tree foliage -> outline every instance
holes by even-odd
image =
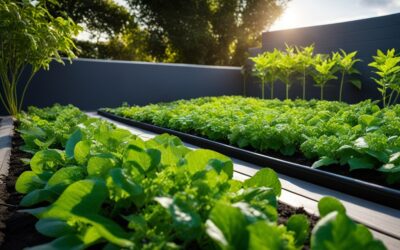
[[[55,17],[51,15],[41,3],[34,4],[30,1],[14,1],[0,0],[0,81],[2,87],[0,97],[2,103],[8,113],[14,116],[20,112],[26,91],[30,81],[41,68],[48,69],[51,61],[55,60],[63,64],[60,54],[64,54],[67,58],[71,58],[75,57],[74,50],[75,46],[71,37],[78,34],[80,28],[69,18]],[[29,75],[28,80],[23,79],[22,75],[26,71]],[[18,95],[18,89],[24,87],[21,96]]]
[[[176,62],[203,64],[239,65],[244,63],[248,48],[255,46],[260,39],[261,32],[270,26],[282,12],[287,0],[176,0],[172,1],[158,0],[149,1],[141,0],[126,0],[137,17],[139,24],[148,29],[150,50],[153,55],[158,56],[164,55],[170,47],[176,54]]]
[[[102,33],[111,37],[118,34],[123,31],[124,28],[130,25],[134,22],[133,18],[129,11],[124,7],[119,5],[111,0],[93,0],[89,1],[75,0],[59,0],[56,2],[49,2],[45,0],[40,0],[43,2],[48,2],[46,6],[51,14],[56,15],[65,14],[71,18],[77,23],[81,24],[85,29],[95,37],[99,37]]]

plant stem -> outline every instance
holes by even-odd
[[[388,106],[391,105],[392,98],[393,96],[394,90],[392,90],[389,96],[389,99],[387,104]]]
[[[324,85],[321,85],[320,89],[321,93],[320,94],[321,100],[323,100],[323,95],[324,93],[323,88],[324,90]]]
[[[22,105],[25,97],[25,94],[29,85],[32,80],[34,75],[36,74],[36,70],[32,70],[32,71],[29,78],[24,87],[20,101],[18,108],[17,112],[18,111],[19,113],[22,109]]]
[[[275,98],[274,97],[274,80],[272,76],[270,81],[271,83],[271,99]]]
[[[303,71],[303,100],[305,100],[306,83],[306,71],[304,66]]]
[[[264,99],[264,87],[265,81],[262,81],[261,85],[262,91],[262,99]]]
[[[383,107],[386,107],[386,87],[384,84],[383,89],[383,94],[382,92],[383,100]]]
[[[393,103],[396,104],[400,93],[398,90],[395,98],[395,99]]]
[[[340,89],[339,96],[339,100],[341,103],[342,99],[342,94],[344,82],[345,71],[343,69],[341,77]]]
[[[289,99],[289,81],[287,78],[286,83],[286,99]]]

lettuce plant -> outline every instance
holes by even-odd
[[[345,76],[348,75],[357,74],[361,74],[358,70],[353,67],[356,63],[361,61],[360,59],[356,59],[357,51],[351,52],[352,53],[347,53],[343,50],[341,48],[340,52],[334,52],[332,56],[332,59],[337,61],[337,65],[338,71],[339,71],[341,76],[340,81],[339,97],[339,101],[342,101],[342,98],[343,86],[345,82]],[[357,79],[349,79],[348,81],[353,84],[353,85],[359,89],[361,89],[361,81]]]
[[[206,97],[145,106],[120,107],[113,109],[105,109],[109,112],[138,121],[144,122],[188,133],[193,133],[210,139],[229,143],[234,146],[252,149],[262,153],[279,152],[284,155],[292,155],[300,152],[305,158],[316,161],[313,167],[319,167],[332,164],[339,164],[350,171],[357,171],[363,168],[387,178],[387,183],[398,183],[400,179],[400,158],[396,156],[400,150],[400,105],[395,105],[382,109],[372,101],[366,101],[351,105],[342,102],[310,100],[263,100],[233,96],[223,97]]]
[[[42,68],[48,69],[51,61],[55,60],[60,63],[63,63],[60,53],[70,59],[75,57],[73,50],[75,48],[72,37],[78,33],[80,29],[70,18],[54,17],[50,15],[42,1],[0,1],[0,79],[3,89],[2,93],[0,93],[0,99],[4,107],[9,114],[16,116],[21,110],[25,95],[30,82],[36,73]],[[22,95],[18,97],[18,85],[23,85]],[[23,80],[21,76],[26,72],[28,73],[28,80]]]
[[[377,55],[372,57],[375,60],[368,65],[376,70],[372,71],[380,78],[371,77],[378,85],[378,90],[382,95],[382,102],[384,107],[388,106],[394,103],[396,103],[399,96],[400,90],[400,56],[397,56],[395,49],[388,50],[386,54],[381,51],[382,50],[377,50]],[[392,90],[391,91],[388,97],[388,90]],[[396,92],[396,96],[392,101],[392,99]]]
[[[25,195],[20,205],[39,219],[35,226],[38,232],[55,240],[29,249],[238,249],[302,249],[309,238],[311,250],[331,248],[336,249],[346,249],[350,246],[369,249],[385,249],[384,245],[373,237],[367,228],[352,221],[339,201],[331,197],[323,198],[318,204],[321,219],[310,234],[310,223],[305,215],[297,214],[290,217],[286,223],[278,223],[277,198],[281,195],[282,189],[278,176],[272,169],[264,168],[245,181],[233,180],[233,163],[231,159],[217,152],[203,149],[190,150],[177,137],[164,134],[145,141],[127,131],[102,120],[81,116],[80,124],[66,121],[66,125],[74,127],[74,132],[64,131],[69,136],[65,146],[57,145],[53,148],[45,147],[35,153],[29,163],[30,170],[24,172],[17,180],[16,190]],[[35,127],[45,130],[56,130],[58,117],[49,116],[35,108],[28,114],[22,114],[21,126],[30,131]],[[69,112],[73,107],[61,108],[57,106],[46,111]],[[205,103],[208,99],[197,102]]]

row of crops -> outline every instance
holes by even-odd
[[[226,97],[208,97],[189,100],[181,100],[168,103],[153,104],[141,107],[137,106],[123,106],[118,108],[105,110],[112,113],[135,120],[205,137],[214,140],[263,153],[276,152],[284,156],[291,156],[300,154],[303,158],[313,161],[312,168],[319,168],[330,165],[340,166],[340,170],[344,170],[349,173],[364,170],[372,171],[371,175],[381,176],[384,183],[397,185],[400,181],[400,106],[395,105],[381,109],[375,102],[367,101],[352,105],[340,102],[294,100],[264,100],[253,98],[245,98],[236,96]]]
[[[258,79],[261,84],[261,96],[263,100],[265,96],[265,85],[269,86],[271,99],[274,99],[274,86],[277,80],[285,84],[286,99],[289,99],[289,90],[293,84],[300,84],[302,87],[302,99],[306,99],[306,83],[310,77],[320,89],[320,98],[324,100],[324,89],[328,83],[334,81],[338,88],[338,100],[342,101],[343,90],[346,83],[350,83],[361,90],[362,86],[359,77],[360,72],[356,68],[358,63],[363,63],[357,56],[357,51],[348,53],[343,50],[329,54],[314,54],[314,45],[303,47],[291,46],[287,45],[284,51],[276,49],[272,51],[267,51],[254,57],[249,58],[255,63],[251,73]],[[378,49],[376,55],[372,57],[373,61],[367,65],[371,67],[373,75],[372,79],[377,85],[377,90],[381,93],[383,106],[387,106],[397,103],[400,93],[400,57],[394,48],[384,52]],[[245,78],[250,73],[248,67],[243,67]]]
[[[355,223],[348,217],[342,204],[332,197],[325,197],[318,204],[321,218],[311,231],[308,216],[296,213],[283,223],[278,223],[277,198],[281,192],[281,185],[275,172],[267,168],[259,171],[251,178],[242,182],[233,179],[233,163],[228,157],[209,150],[192,150],[184,146],[178,138],[165,134],[146,141],[103,120],[88,117],[74,106],[56,106],[43,109],[31,108],[20,116],[18,131],[26,144],[20,149],[32,153],[32,158],[23,160],[29,165],[16,182],[16,190],[24,195],[20,204],[25,211],[37,217],[36,229],[42,234],[56,239],[48,243],[31,249],[81,249],[92,247],[108,249],[299,249],[309,246],[313,249],[386,249],[381,242],[374,239],[366,227]],[[200,99],[192,102],[205,105],[212,99]],[[225,102],[236,98],[225,98]]]

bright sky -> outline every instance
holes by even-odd
[[[391,14],[400,12],[400,0],[291,0],[282,16],[273,24],[270,30],[277,30],[294,28],[318,25],[332,23],[354,20]]]

